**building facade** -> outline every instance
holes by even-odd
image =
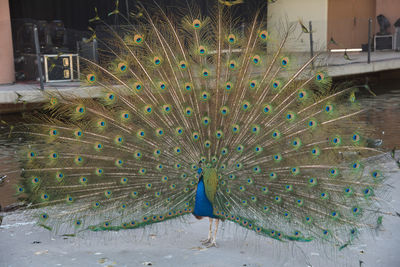
[[[279,0],[268,7],[269,23],[269,27],[272,31],[279,30],[283,23],[296,23],[300,20],[305,26],[309,27],[309,21],[312,22],[314,45],[314,50],[325,51],[329,49],[340,48],[360,48],[368,43],[368,20],[372,18],[372,35],[376,34],[380,29],[376,19],[378,15],[382,14],[388,19],[391,25],[387,32],[394,34],[395,30],[393,25],[400,17],[400,0],[304,0],[300,1],[296,0]],[[310,42],[308,34],[301,35],[301,28],[297,27],[296,31],[303,45],[290,47],[293,51],[310,51]]]

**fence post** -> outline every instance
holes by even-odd
[[[38,34],[38,30],[37,25],[34,25],[34,38],[36,54],[38,69],[40,84],[40,89],[43,90],[44,90],[43,73],[41,61],[40,52],[40,47]]]
[[[98,47],[97,40],[95,37],[93,40],[92,53],[93,57],[93,61],[96,63],[98,63],[98,58],[97,49]]]
[[[309,21],[309,27],[310,43],[310,53],[312,59],[314,55],[313,46],[313,42],[312,27],[312,21]],[[314,69],[314,61],[312,61],[311,64],[312,69]]]
[[[128,24],[130,24],[130,18],[129,9],[129,5],[128,0],[125,0],[126,9],[126,13],[127,19]]]
[[[371,34],[372,28],[371,30],[372,26],[372,20],[373,19],[369,18],[368,23],[368,64],[370,64],[371,60]]]

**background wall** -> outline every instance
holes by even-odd
[[[332,37],[336,42],[338,44],[331,44],[327,47],[331,49],[340,48],[361,48],[363,44],[367,45],[368,41],[368,31],[369,19],[372,18],[372,27],[376,24],[374,22],[376,19],[376,0],[328,0],[328,30],[327,43]],[[372,30],[372,34],[375,32],[374,27]]]
[[[390,30],[391,33],[394,33],[394,24],[400,17],[400,1],[398,0],[376,0],[376,14],[377,16],[381,14],[382,14],[389,19],[391,25]],[[379,32],[379,25],[375,18],[376,26],[376,32]]]
[[[278,1],[268,6],[268,14],[269,18],[268,25],[269,31],[273,31],[282,27],[282,23],[290,22],[298,24],[295,31],[295,36],[299,36],[299,40],[296,41],[296,45],[289,44],[288,47],[294,51],[309,51],[310,47],[309,34],[302,34],[301,27],[300,29],[298,21],[300,18],[307,27],[308,27],[310,19],[312,21],[314,45],[314,49],[322,51],[327,49],[326,48],[328,9],[328,0],[278,0]],[[300,41],[301,45],[297,42]]]

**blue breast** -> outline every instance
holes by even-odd
[[[204,183],[202,178],[200,178],[197,188],[195,202],[195,206],[193,214],[197,216],[204,216],[214,218],[216,218],[214,214],[213,213],[213,207],[211,203],[206,196]]]

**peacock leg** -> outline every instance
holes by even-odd
[[[215,228],[214,235],[211,241],[207,246],[207,248],[214,247],[218,247],[216,241],[216,237],[219,223],[219,219],[216,219],[215,222]]]
[[[201,241],[203,245],[207,245],[211,243],[212,239],[212,227],[213,219],[211,218],[209,218],[209,229],[208,238],[203,240],[201,240]]]

